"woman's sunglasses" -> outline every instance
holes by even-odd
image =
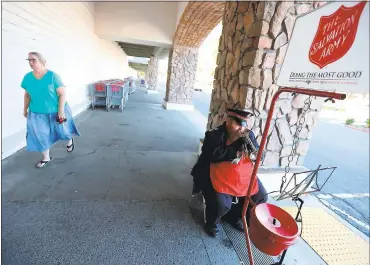
[[[38,60],[34,58],[30,58],[32,59],[25,59],[28,60],[30,62],[34,63]]]

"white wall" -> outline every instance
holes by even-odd
[[[164,58],[166,59],[161,59],[159,60],[158,71],[158,78],[157,76],[158,84],[158,90],[166,90],[166,86],[168,70],[168,58]]]
[[[145,4],[142,2],[96,2],[95,8],[96,20],[96,31],[102,38],[118,41],[163,47],[168,47],[172,45],[175,31],[176,31],[176,23],[178,8],[178,2],[145,2]]]
[[[31,70],[26,59],[29,51],[36,51],[42,53],[46,58],[48,68],[56,72],[60,75],[66,86],[68,101],[75,115],[83,110],[89,103],[87,85],[98,80],[110,78],[123,78],[129,75],[129,70],[127,57],[121,48],[114,42],[101,39],[95,34],[94,3],[70,2],[2,2],[2,150],[3,158],[23,147],[25,143],[25,130],[26,122],[23,116],[23,99],[24,91],[20,86],[23,76]]]

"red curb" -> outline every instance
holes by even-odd
[[[353,126],[349,125],[345,125],[346,127],[357,130],[365,132],[368,132],[369,134],[370,130],[370,129],[360,128]]]

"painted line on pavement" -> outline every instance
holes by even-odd
[[[344,199],[357,198],[370,197],[370,193],[334,193],[332,194],[321,194],[317,195],[318,198],[323,199],[327,199],[340,198]]]
[[[329,208],[333,210],[337,211],[344,215],[360,226],[368,230],[370,230],[370,226],[369,225],[362,222],[353,217],[337,207],[320,198],[319,198],[321,202]]]

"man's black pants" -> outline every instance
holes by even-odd
[[[237,204],[231,204],[234,196],[226,194],[216,192],[213,187],[210,179],[209,182],[203,190],[203,195],[205,199],[206,205],[206,224],[215,224],[220,222],[220,218],[223,217],[223,219],[231,223],[236,222],[241,218],[242,211],[245,197],[238,197],[239,200]],[[256,205],[267,201],[266,191],[259,179],[258,178],[258,183],[259,189],[258,193],[250,197]],[[252,207],[249,203],[246,216],[246,219],[249,220],[250,211]]]

